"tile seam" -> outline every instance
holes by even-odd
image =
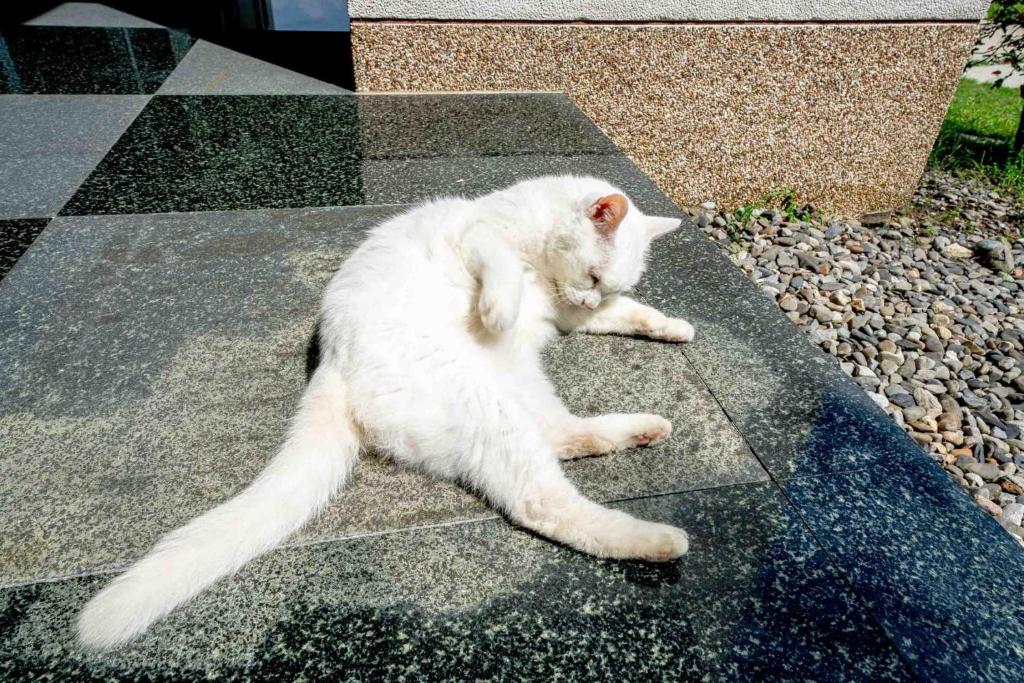
[[[299,549],[372,538],[377,538],[429,530],[471,525],[506,519],[494,512],[477,518],[452,520],[423,525],[417,525],[395,529],[388,529],[344,535],[336,535],[283,544],[271,551]],[[0,581],[0,590],[21,588],[38,584],[63,582],[76,579],[119,574],[135,562],[130,561],[113,567],[90,569],[60,574],[30,578]],[[672,496],[684,495],[720,489],[727,489],[744,486],[769,485],[775,484],[766,476],[760,479],[742,479],[724,484],[703,486],[690,489],[676,489],[609,499],[600,502],[605,505],[609,505]],[[508,523],[518,529],[522,527]]]

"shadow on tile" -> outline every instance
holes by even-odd
[[[683,346],[684,353],[765,466],[777,478],[815,475],[895,462],[914,463],[927,459],[919,447],[841,370],[835,360],[816,347],[778,311],[774,303],[763,294],[703,236],[690,224],[656,242],[648,275],[639,288],[642,295],[662,309],[690,320],[697,330],[695,341]]]
[[[791,479],[783,487],[813,532],[868,605],[871,612],[904,653],[922,681],[1013,681],[1024,664],[1024,551],[933,463],[924,462],[912,465],[872,468],[822,477]]]
[[[639,515],[686,526],[694,541],[693,551],[677,563],[663,565],[602,561],[560,548],[495,520],[279,551],[251,565],[234,578],[219,584],[125,649],[106,655],[83,654],[70,639],[72,615],[105,579],[90,578],[16,588],[3,592],[0,669],[7,677],[57,675],[118,680],[143,676],[272,678],[346,677],[448,679],[565,677],[584,680],[723,679],[910,680],[903,664],[876,625],[864,616],[857,601],[771,484],[758,484],[635,501],[621,506]]]

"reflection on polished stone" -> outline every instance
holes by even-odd
[[[606,137],[561,95],[382,96],[156,96],[61,213],[67,214],[141,213],[415,202],[441,194],[480,194],[536,175],[573,172],[605,175],[605,166],[614,167],[625,180],[644,185],[648,194],[666,202],[645,177],[617,153]],[[364,174],[372,197],[365,196]],[[431,171],[430,160],[441,160]]]
[[[132,28],[23,26],[3,29],[0,33],[0,94],[150,94],[155,92],[192,45],[193,39],[186,33],[164,29]]]

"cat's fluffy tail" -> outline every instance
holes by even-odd
[[[161,539],[149,554],[108,585],[85,606],[78,619],[78,636],[84,645],[99,648],[113,647],[134,638],[176,607],[220,579],[231,574],[252,559],[278,545],[324,507],[332,495],[344,482],[358,456],[360,441],[349,414],[344,384],[336,369],[322,364],[311,378],[282,449],[248,488],[228,501]]]

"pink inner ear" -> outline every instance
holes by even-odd
[[[613,235],[621,223],[628,210],[628,201],[622,194],[613,194],[599,198],[590,208],[590,217],[595,227],[602,235],[607,236]]]

